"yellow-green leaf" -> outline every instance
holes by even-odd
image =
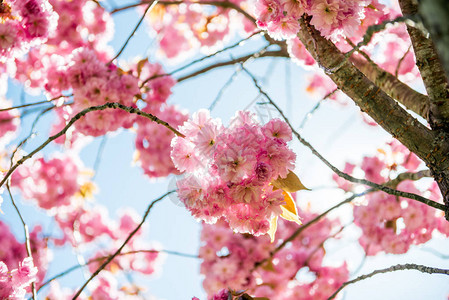
[[[141,73],[144,65],[145,65],[146,62],[148,62],[148,58],[147,58],[140,60],[137,64],[137,74],[138,76],[136,77],[140,78]]]
[[[298,216],[295,202],[290,193],[283,191],[284,199],[286,203],[285,205],[281,205],[282,213],[280,216],[286,220],[295,222],[300,225],[302,224]]]
[[[285,178],[278,177],[277,179],[272,182],[272,185],[278,189],[281,189],[287,192],[295,192],[299,190],[310,190],[304,186],[298,177],[294,172],[290,170],[288,174]]]
[[[266,263],[263,264],[261,268],[266,271],[275,272],[275,268],[273,263],[272,260],[273,259],[269,259]]]
[[[273,242],[275,238],[275,234],[277,229],[277,222],[278,218],[277,216],[273,216],[270,222],[270,227],[267,233],[269,234],[271,240],[271,244]]]

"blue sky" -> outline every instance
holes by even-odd
[[[165,193],[176,180],[173,176],[166,179],[149,179],[138,166],[132,166],[134,147],[134,133],[122,130],[108,136],[96,179],[100,191],[96,198],[97,202],[108,207],[112,217],[124,207],[130,205],[142,215],[150,201]],[[380,129],[367,126],[361,121],[359,109],[351,104],[344,106],[325,101],[322,106],[308,123],[302,133],[326,158],[339,167],[343,167],[345,161],[359,162],[366,155],[374,154],[376,149],[390,137]],[[264,87],[273,99],[284,109],[294,125],[298,127],[304,116],[316,103],[318,96],[307,94],[305,90],[307,73],[297,66],[283,59],[261,59],[247,65],[248,69],[261,78]],[[449,292],[449,279],[440,275],[426,275],[411,271],[378,276],[347,288],[346,299],[446,299]],[[200,225],[184,208],[177,205],[176,199],[167,199],[153,208],[147,223],[148,229],[146,236],[150,241],[157,241],[166,249],[195,254],[198,250]],[[205,300],[205,294],[202,290],[199,269],[199,260],[169,255],[166,259],[160,276],[154,279],[138,277],[138,282],[148,288],[151,294],[160,299],[190,299],[193,295]],[[342,200],[344,196],[341,192],[330,189],[314,189],[314,187],[332,187],[331,172],[305,148],[293,141],[292,146],[297,154],[296,172],[306,186],[312,188],[313,192],[301,192],[298,196],[300,204],[310,203],[317,211],[321,211]],[[234,72],[234,67],[227,67],[181,83],[174,88],[169,103],[175,103],[192,113],[211,104],[218,92]],[[239,109],[249,108],[263,114],[277,116],[275,112],[251,103],[259,93],[245,73],[239,73],[230,86],[224,92],[220,101],[212,112],[213,117],[222,117],[224,124]],[[410,262],[449,268],[449,261],[441,259],[415,246],[408,254],[403,256],[387,255],[369,258],[359,274],[394,264]],[[345,241],[326,243],[326,249],[329,254],[326,263],[338,265],[345,258],[350,260],[349,268],[355,269],[362,259],[362,254],[356,242],[358,232],[355,228]],[[125,60],[136,55],[149,56],[151,61],[155,60],[153,44],[145,30],[146,25],[140,28],[121,57]],[[111,44],[117,52],[137,21],[137,13],[133,10],[115,15],[115,37]],[[76,263],[76,257],[69,248],[55,251],[48,275],[55,274]],[[26,221],[31,225],[44,222],[46,230],[50,230],[53,223],[38,209],[17,197]],[[22,229],[6,195],[0,218],[10,224],[17,237],[22,240]],[[38,135],[24,148],[29,151],[46,139],[50,122],[54,116],[49,115],[39,123]],[[101,138],[96,138],[80,154],[86,166],[93,167]],[[82,272],[77,271],[60,281],[62,285],[77,288],[84,281]],[[262,40],[255,40],[231,52],[235,56],[259,48],[264,45]],[[438,238],[423,247],[438,249],[448,254],[449,244],[447,239]],[[8,98],[19,104],[21,89],[17,85],[11,84],[8,93]],[[33,117],[27,117],[21,137],[27,132]],[[342,213],[345,219],[349,218],[350,210],[343,208],[338,213]],[[41,100],[42,97],[26,95],[26,101]],[[51,145],[44,152],[48,153],[58,150],[57,146]],[[229,53],[219,55],[219,60],[230,59]],[[175,68],[165,61],[168,69]]]

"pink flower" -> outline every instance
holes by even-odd
[[[286,142],[290,141],[292,138],[292,132],[290,128],[287,123],[284,122],[279,119],[273,119],[263,126],[262,131],[266,137],[271,138],[280,139]]]
[[[326,25],[330,25],[336,22],[336,18],[338,13],[339,6],[338,3],[331,0],[324,0],[317,2],[313,5],[312,10],[313,18],[311,24],[319,28]]]
[[[225,181],[236,182],[247,177],[251,175],[254,169],[256,161],[254,156],[244,150],[229,148],[224,148],[223,151],[216,154],[215,161],[221,178]]]
[[[267,23],[276,19],[281,16],[282,12],[282,8],[280,2],[276,0],[259,0],[261,1],[256,1],[255,6],[255,13],[257,17],[259,26],[262,27],[266,26]]]
[[[172,149],[171,153],[171,157],[176,168],[181,172],[187,171],[189,172],[194,171],[197,167],[201,165],[201,163],[196,156],[195,149],[195,144],[194,144],[186,139],[180,137],[176,137],[172,140],[171,145]]]
[[[9,21],[8,21],[4,23],[0,23],[0,47],[1,53],[2,53],[8,49],[12,48],[15,44],[17,40],[18,36],[18,29],[14,23]]]
[[[299,39],[299,38],[295,37],[287,40],[287,49],[290,56],[293,61],[300,65],[305,67],[308,66],[312,66],[316,64],[315,60],[314,59],[306,49],[305,47]]]
[[[25,286],[36,280],[36,275],[38,271],[36,267],[35,267],[33,263],[33,259],[30,257],[26,257],[19,265],[18,269],[16,270],[11,271],[11,276],[12,274],[14,284],[18,286]]]
[[[296,19],[300,18],[307,8],[307,1],[305,0],[280,0],[280,1],[283,6],[284,11],[286,11],[288,15],[290,15]]]
[[[365,175],[366,179],[372,181],[376,183],[381,183],[385,182],[386,179],[381,174],[382,170],[386,168],[386,164],[378,158],[376,157],[365,157],[363,160],[362,165],[362,169],[365,173]]]
[[[278,40],[283,39],[287,39],[294,38],[298,32],[300,28],[299,23],[294,17],[290,16],[286,16],[282,17],[275,21],[271,22],[268,26],[268,31],[273,38]]]

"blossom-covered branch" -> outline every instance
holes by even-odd
[[[355,199],[362,196],[366,194],[374,191],[374,189],[370,189],[362,193],[356,194],[353,195],[338,203],[301,226],[278,246],[274,250],[270,252],[270,256],[260,261],[255,264],[254,269],[262,265],[266,262],[270,260],[274,255],[284,248],[287,244],[295,239],[304,231],[309,227],[319,221],[332,211],[347,203],[349,203]]]
[[[0,183],[0,188],[4,184],[15,170],[16,169],[27,160],[43,149],[50,143],[59,137],[65,134],[70,127],[77,121],[84,116],[90,112],[103,110],[108,109],[119,109],[127,112],[132,114],[136,114],[147,118],[154,122],[163,126],[170,130],[174,133],[179,136],[183,136],[183,134],[179,132],[169,124],[153,115],[142,111],[136,108],[124,106],[123,104],[113,102],[97,106],[93,106],[85,109],[78,113],[67,123],[63,129],[56,134],[50,137],[42,144],[27,155],[23,157],[12,166],[4,176]]]
[[[446,212],[448,208],[444,205],[439,203],[421,196],[413,193],[405,192],[393,189],[387,186],[378,184],[368,180],[356,178],[348,174],[341,171],[333,165],[327,160],[309,143],[304,139],[300,135],[291,124],[283,112],[264,90],[261,87],[254,76],[247,70],[244,68],[242,69],[253,79],[254,85],[258,88],[259,92],[265,96],[269,102],[281,115],[284,120],[289,126],[291,128],[292,132],[303,145],[310,149],[312,153],[316,156],[325,164],[335,173],[339,176],[351,182],[362,184],[364,184],[378,190],[380,190],[389,194],[409,198],[421,202],[432,207]]]
[[[6,187],[12,203],[19,217],[22,224],[24,230],[25,242],[26,251],[28,256],[31,260],[33,259],[32,254],[30,242],[29,230],[27,225],[24,220],[21,213],[16,204],[12,195],[9,184],[7,182]],[[37,299],[36,293],[35,282],[33,281],[32,280],[31,285],[32,298],[33,300]]]
[[[304,45],[320,65],[328,72],[328,76],[335,82],[340,89],[353,99],[355,103],[389,133],[421,158],[432,171],[440,187],[446,206],[445,211],[449,206],[449,159],[447,159],[449,151],[449,144],[446,140],[420,123],[403,109],[390,97],[370,80],[346,59],[344,54],[329,40],[323,37],[310,23],[306,16],[300,19],[301,29],[298,34]],[[446,216],[449,220],[449,212]]]
[[[419,69],[430,100],[429,105],[429,118],[430,124],[433,129],[441,130],[447,132],[449,131],[449,83],[435,47],[432,40],[424,35],[424,33],[418,29],[411,26],[407,25],[407,30],[410,36],[416,58],[416,63]],[[418,14],[418,5],[415,1],[407,0],[398,0],[403,14],[414,15]]]
[[[196,2],[191,2],[192,4],[209,5],[220,7],[233,9],[237,11],[254,23],[256,22],[256,21],[253,16],[252,16],[244,10],[239,6],[238,5],[228,1],[200,1]],[[111,12],[111,14],[117,13],[117,12],[129,9],[130,8],[137,7],[139,6],[154,2],[151,0],[149,1],[142,1],[139,3],[129,5],[114,9]],[[158,4],[163,5],[177,5],[185,3],[189,3],[185,1],[158,1]]]

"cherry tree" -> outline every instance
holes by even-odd
[[[449,235],[449,122],[448,6],[442,1],[247,0],[192,1],[2,0],[0,4],[0,80],[1,206],[5,211],[0,218],[0,299],[148,299],[152,297],[134,278],[149,278],[165,270],[164,263],[172,257],[198,259],[206,299],[333,299],[359,282],[384,273],[412,270],[428,274],[429,279],[449,274],[449,265],[425,265],[413,260],[360,274],[366,259],[388,254],[400,257],[433,241],[446,242]],[[133,142],[125,147],[135,152],[126,163],[138,166],[142,178],[167,190],[162,194],[152,194],[153,200],[138,200],[147,206],[143,212],[122,200],[118,214],[111,214],[106,203],[94,200],[109,187],[98,186],[96,179],[100,164],[113,165],[126,157],[117,157],[115,161],[101,160],[107,137],[128,134]],[[341,112],[356,107],[360,126],[389,137],[387,141],[347,161],[334,161],[306,135],[323,136],[321,130],[310,125],[324,105]],[[154,207],[169,199],[183,207],[201,226],[199,253],[186,253],[183,244],[172,250],[148,236],[147,222]],[[215,87],[216,71],[233,67],[232,75],[208,101],[209,107],[178,95],[178,87],[206,77],[201,93]],[[362,263],[348,257],[332,257],[332,246],[349,244],[362,253]],[[77,257],[78,265],[54,271],[53,256],[64,252]],[[235,109],[225,103],[225,92],[246,79]],[[302,168],[306,156],[327,169],[318,175],[308,175]],[[292,99],[302,105],[307,94],[320,98],[308,112],[293,110]],[[279,76],[273,67],[282,60],[286,63],[286,74],[273,89],[269,78]],[[82,269],[84,280],[66,288],[59,281]],[[96,142],[100,146],[91,168],[82,152]],[[290,95],[299,80],[291,72],[302,72],[300,95]],[[227,107],[235,116],[218,112],[215,107]],[[434,256],[448,257],[427,246]],[[265,75],[257,63],[262,62],[268,69]],[[357,128],[347,133],[357,140]],[[22,213],[24,209],[35,211],[36,216]],[[186,290],[185,299],[198,297]],[[154,230],[164,232],[164,228],[152,223]],[[20,224],[20,230],[11,227],[11,223]],[[161,181],[169,177],[169,188]],[[332,186],[319,186],[332,180]],[[29,229],[29,219],[35,224]]]

